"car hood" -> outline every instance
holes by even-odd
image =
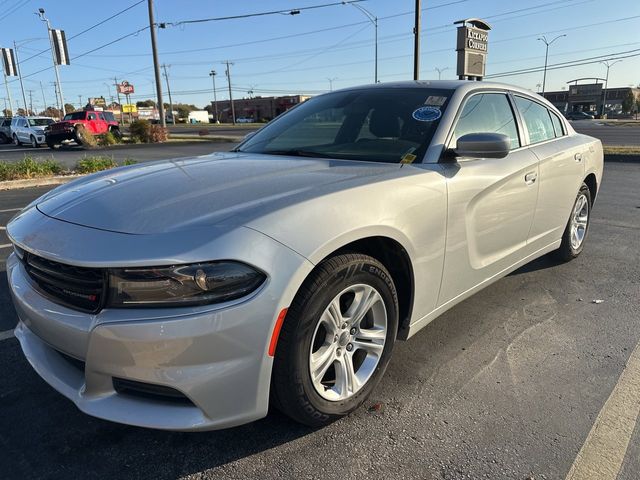
[[[48,216],[79,225],[116,232],[131,234],[146,234],[178,231],[216,225],[243,225],[256,218],[284,207],[338,190],[350,188],[372,181],[376,177],[393,175],[400,170],[400,165],[234,153],[226,153],[192,158],[156,162],[120,168],[89,176],[53,190],[36,202],[38,210]]]

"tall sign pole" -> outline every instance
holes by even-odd
[[[415,13],[414,38],[414,64],[413,79],[418,81],[419,77],[420,49],[421,9],[421,0],[416,0],[415,5]]]
[[[46,24],[48,37],[49,37],[55,74],[63,118],[66,113],[64,100],[58,66],[60,64],[69,64],[68,53],[66,47],[66,40],[62,31],[56,30],[56,38],[54,38],[54,32],[51,28],[50,21],[45,16],[45,11],[43,8],[39,8],[39,15],[41,20]]]
[[[157,43],[153,7],[153,0],[148,0],[148,9],[152,51],[153,55],[153,59],[158,109],[160,117],[161,126],[166,129],[166,121],[163,102],[161,82],[160,68],[157,49]]]

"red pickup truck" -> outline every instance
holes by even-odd
[[[110,132],[119,139],[122,135],[119,128],[119,125],[112,112],[92,111],[75,111],[64,116],[63,120],[50,125],[45,132],[47,145],[52,149],[66,141],[74,141],[83,146],[86,142],[86,132],[96,135],[103,135]]]

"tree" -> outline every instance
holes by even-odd
[[[43,116],[55,118],[62,118],[62,113],[59,109],[50,106],[40,113],[41,116]]]
[[[187,119],[189,112],[199,109],[195,105],[191,104],[173,103],[173,110],[177,112],[177,117]],[[165,104],[165,111],[169,113],[169,104]]]
[[[139,107],[156,107],[156,102],[150,99],[142,101],[140,101],[136,102],[136,106]]]
[[[65,112],[68,113],[74,112],[76,110],[74,106],[72,104],[66,103],[65,104]]]
[[[11,117],[12,115],[12,111],[9,109],[7,108],[2,111],[3,116],[7,117]]]
[[[632,90],[629,90],[627,94],[622,101],[622,109],[623,113],[630,113],[634,107],[634,103],[636,103],[636,98]]]

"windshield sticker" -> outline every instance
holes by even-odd
[[[417,157],[416,155],[410,153],[406,153],[401,159],[400,163],[403,164],[410,164],[414,162]]]
[[[434,106],[441,107],[446,102],[447,98],[448,97],[442,96],[429,96],[425,102],[424,104],[430,106]]]
[[[417,108],[412,114],[412,117],[416,120],[422,122],[432,122],[439,119],[443,113],[438,108],[427,106]]]

